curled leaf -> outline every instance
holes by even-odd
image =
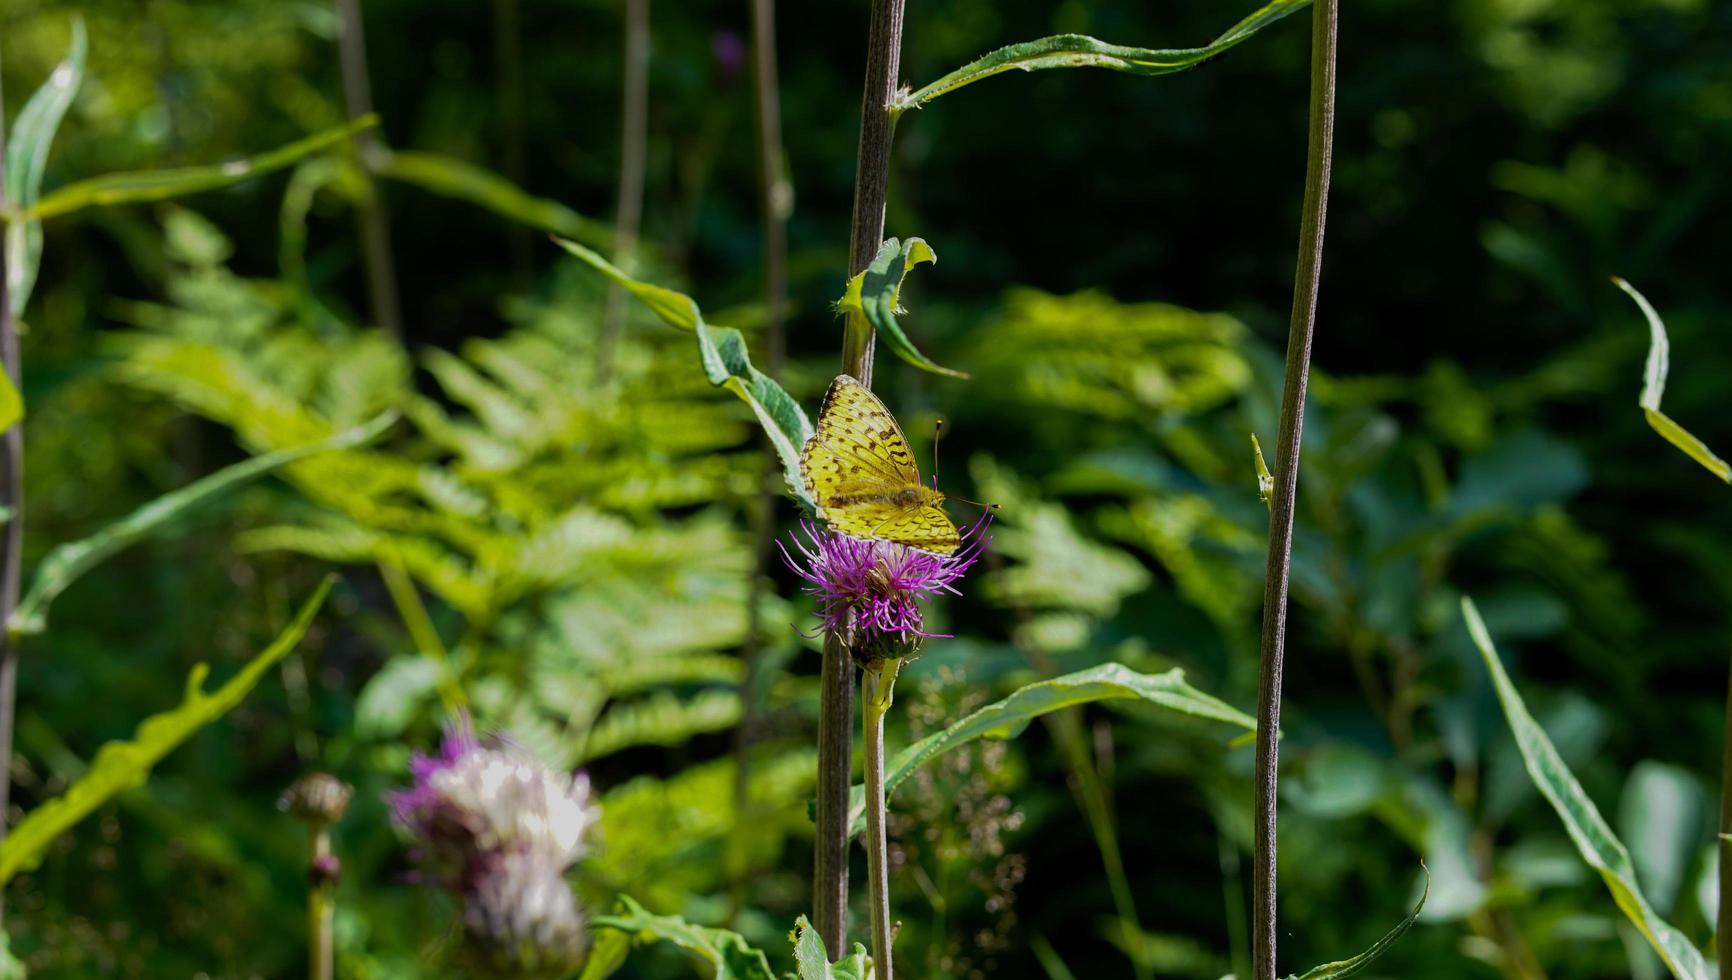
[[[867,269],[850,279],[844,294],[837,304],[837,311],[848,316],[863,316],[899,357],[924,370],[953,377],[966,378],[968,374],[938,365],[919,351],[896,322],[896,315],[903,312],[899,302],[900,290],[908,272],[921,263],[936,263],[936,254],[922,238],[900,240],[892,238],[885,241],[877,255]]]
[[[1639,403],[1651,427],[1665,439],[1724,481],[1732,483],[1732,466],[1716,454],[1701,440],[1673,420],[1660,409],[1669,369],[1669,341],[1663,322],[1651,304],[1627,280],[1612,276],[1613,283],[1631,297],[1641,310],[1650,328],[1651,338]]]

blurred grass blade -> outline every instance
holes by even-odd
[[[247,481],[312,455],[362,446],[383,434],[396,420],[396,413],[386,413],[369,422],[323,440],[262,455],[220,470],[186,487],[160,496],[88,538],[55,547],[42,561],[23,600],[19,604],[7,626],[15,636],[39,633],[45,629],[48,607],[77,578],[109,556],[143,538],[166,521]]]
[[[872,975],[870,958],[863,945],[856,943],[851,953],[840,961],[832,964],[823,940],[804,915],[797,920],[793,937],[797,980],[867,980]]]
[[[1094,67],[1147,76],[1165,75],[1189,69],[1250,38],[1262,29],[1306,6],[1310,0],[1273,0],[1203,47],[1184,49],[1150,49],[1112,45],[1084,35],[1064,34],[1007,46],[994,51],[897,100],[892,109],[897,116],[909,108],[918,108],[940,96],[985,78],[1011,70],[1031,71],[1055,68]]]
[[[1109,663],[1061,677],[1024,686],[998,702],[982,708],[942,730],[902,750],[892,761],[886,776],[885,791],[888,796],[919,767],[942,754],[980,738],[1007,739],[1017,736],[1037,717],[1076,705],[1103,700],[1137,699],[1187,715],[1223,722],[1250,730],[1255,728],[1255,719],[1232,706],[1189,685],[1178,667],[1159,674],[1141,674],[1117,663]],[[850,825],[855,833],[862,829],[864,816],[863,787],[854,786],[850,800]]]
[[[921,263],[936,263],[936,254],[923,239],[911,237],[905,240],[887,239],[867,269],[850,279],[843,297],[837,304],[838,312],[851,316],[864,316],[895,353],[906,361],[927,371],[967,379],[967,374],[937,364],[918,351],[896,321],[896,314],[904,312],[899,305],[900,290],[907,273]]]
[[[1286,980],[1336,980],[1354,975],[1363,970],[1395,944],[1412,926],[1420,914],[1429,895],[1430,877],[1427,870],[1422,893],[1411,913],[1401,922],[1365,951],[1349,959],[1320,965],[1302,975],[1290,976]]]
[[[630,898],[621,895],[616,913],[595,919],[595,928],[617,930],[629,934],[638,942],[663,941],[672,943],[695,954],[712,966],[714,980],[776,980],[763,953],[753,948],[738,934],[727,930],[695,926],[678,917],[652,915]]]
[[[151,768],[190,736],[237,705],[302,638],[332,587],[334,576],[327,576],[287,628],[261,653],[214,693],[206,693],[203,687],[209,665],[199,664],[189,675],[182,704],[170,711],[153,715],[140,724],[131,741],[108,743],[100,749],[89,769],[60,796],[33,809],[0,843],[0,884],[38,865],[42,855],[57,837],[116,794],[143,784]]]
[[[42,198],[24,213],[25,218],[37,220],[73,212],[86,207],[157,201],[225,187],[286,167],[314,154],[340,144],[354,133],[378,125],[377,115],[366,115],[344,126],[327,130],[253,157],[215,165],[110,174],[69,184]]]
[[[69,53],[21,109],[5,147],[5,196],[11,209],[22,213],[37,203],[53,139],[83,80],[87,51],[87,37],[82,18],[73,17]],[[5,271],[12,314],[21,315],[33,290],[41,258],[42,234],[39,222],[8,214],[5,228],[7,261]]]
[[[1487,668],[1531,780],[1555,810],[1583,859],[1600,874],[1619,908],[1642,933],[1674,975],[1681,980],[1707,980],[1712,976],[1701,953],[1678,931],[1655,912],[1639,888],[1633,863],[1627,850],[1574,777],[1537,721],[1532,717],[1504,669],[1490,637],[1473,601],[1465,596],[1461,599],[1462,616]]]
[[[1651,427],[1665,439],[1724,481],[1732,483],[1732,466],[1718,456],[1698,438],[1673,420],[1660,409],[1669,368],[1669,340],[1661,318],[1644,296],[1625,280],[1614,276],[1612,281],[1635,301],[1648,322],[1651,338],[1639,403]]]
[[[750,407],[780,457],[789,491],[810,515],[816,508],[805,488],[800,465],[800,452],[814,431],[802,408],[779,384],[752,365],[745,339],[737,329],[706,324],[696,302],[683,293],[634,279],[585,246],[562,238],[554,239],[561,247],[628,291],[667,324],[696,333],[703,370],[711,384],[731,390]]]
[[[630,936],[622,932],[607,930],[595,936],[587,958],[577,980],[606,980],[617,972],[623,965],[631,949],[632,941]]]
[[[419,187],[429,192],[471,203],[513,222],[601,247],[610,247],[611,228],[587,218],[556,201],[531,195],[497,174],[458,158],[423,152],[391,152],[376,171],[376,175]]]

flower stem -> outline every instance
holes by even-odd
[[[1732,677],[1729,681],[1722,742],[1722,781],[1717,843],[1719,860],[1718,868],[1719,896],[1715,943],[1721,963],[1727,961],[1727,950],[1732,944],[1732,839],[1727,838],[1732,832]]]
[[[826,635],[820,694],[817,803],[815,840],[814,923],[833,960],[840,960],[845,950],[848,889],[847,855],[849,835],[847,807],[852,750],[853,666],[848,641],[834,632]],[[889,107],[894,97],[899,66],[904,0],[872,0],[850,243],[849,276],[864,270],[875,255],[883,235],[893,124]],[[850,316],[845,323],[841,369],[869,388],[871,384],[874,334],[863,316]]]
[[[24,494],[23,479],[24,451],[21,420],[0,436],[0,504],[8,513],[4,528],[0,530],[0,609],[0,839],[5,838],[10,794],[10,766],[14,730],[19,637],[7,626],[17,605],[20,588]],[[22,392],[19,338],[12,313],[6,273],[5,226],[0,222],[0,362],[15,388]],[[8,207],[4,186],[4,151],[5,147],[4,106],[0,98],[0,211]],[[0,894],[0,915],[4,914],[4,896]]]
[[[363,186],[357,205],[372,319],[393,339],[402,342],[402,319],[392,249],[389,219],[373,173],[383,153],[375,127],[368,127],[351,137],[358,157],[358,169]],[[339,52],[346,107],[351,121],[373,113],[360,0],[336,0],[339,19]]]
[[[308,892],[309,980],[334,980],[334,953],[333,932],[334,910],[334,882],[314,877]],[[309,863],[310,878],[314,876],[331,855],[329,832],[326,827],[320,826],[310,834]]]
[[[624,57],[622,108],[621,155],[613,242],[615,263],[631,272],[641,226],[647,154],[648,70],[650,54],[649,0],[625,0]],[[628,297],[623,287],[613,284],[608,292],[597,356],[597,378],[604,382],[611,377],[615,349],[624,326]]]
[[[862,725],[865,754],[865,808],[874,973],[877,980],[893,980],[892,938],[888,883],[884,750],[884,720],[893,700],[893,688],[900,661],[883,662],[862,672]]]
[[[1336,67],[1338,0],[1315,0],[1313,22],[1308,151],[1295,284],[1278,429],[1274,490],[1271,503],[1262,626],[1255,770],[1253,906],[1253,975],[1256,980],[1272,980],[1276,977],[1277,889],[1276,885],[1278,737],[1290,561],[1305,398],[1319,283],[1332,152]]]

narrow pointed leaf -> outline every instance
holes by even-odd
[[[897,323],[896,316],[903,311],[899,304],[900,290],[908,272],[919,264],[936,262],[935,252],[923,239],[911,237],[905,240],[887,239],[867,269],[850,279],[843,297],[837,302],[837,311],[848,316],[863,316],[891,349],[904,360],[925,370],[954,377],[967,378],[967,374],[937,364],[920,352]]]
[[[152,716],[141,723],[130,741],[109,743],[101,748],[89,768],[62,795],[33,809],[0,843],[0,884],[19,873],[36,867],[52,841],[114,795],[142,784],[155,764],[192,735],[236,706],[300,641],[331,589],[335,577],[327,577],[285,630],[270,645],[214,693],[207,693],[203,686],[209,666],[201,664],[190,673],[183,702],[173,710]]]
[[[1645,366],[1644,381],[1639,403],[1651,427],[1665,439],[1724,481],[1732,483],[1732,466],[1716,454],[1701,440],[1673,420],[1662,411],[1661,404],[1669,369],[1669,341],[1663,322],[1651,304],[1629,282],[1614,276],[1612,281],[1634,300],[1647,320],[1651,335],[1650,347]]]
[[[696,926],[679,917],[651,915],[630,897],[620,896],[618,909],[614,914],[596,919],[596,928],[617,930],[629,934],[639,943],[658,941],[670,942],[697,955],[711,967],[713,980],[776,980],[763,953],[753,948],[738,934],[727,930]]]
[[[554,239],[566,251],[620,285],[669,325],[697,335],[701,366],[711,384],[733,391],[753,412],[780,458],[789,492],[810,515],[816,508],[805,488],[799,454],[814,430],[800,405],[779,384],[752,365],[744,336],[736,329],[707,324],[696,302],[683,293],[634,279],[585,246],[562,238]]]
[[[1150,49],[1109,44],[1088,36],[1074,34],[1058,35],[1000,48],[897,100],[892,107],[895,114],[925,105],[933,99],[984,78],[1012,70],[1031,71],[1055,68],[1094,67],[1147,76],[1170,74],[1192,68],[1246,40],[1268,26],[1307,5],[1310,0],[1272,0],[1202,48]]]
[[[87,38],[82,18],[73,18],[69,53],[25,104],[11,130],[5,149],[5,196],[12,209],[23,213],[38,201],[52,142],[81,84],[86,64]],[[42,247],[42,232],[39,222],[9,215],[5,226],[7,263],[5,271],[12,314],[21,315],[34,288]]]
[[[871,975],[871,961],[863,945],[856,943],[848,956],[835,963],[831,963],[824,941],[804,915],[797,920],[793,935],[797,980],[867,980]]]
[[[611,233],[606,226],[587,218],[556,201],[531,195],[499,175],[461,159],[425,152],[391,152],[376,171],[378,176],[412,185],[433,193],[471,203],[511,221],[567,238],[605,247],[611,240]]]
[[[1337,980],[1351,976],[1363,970],[1395,944],[1411,927],[1420,915],[1429,894],[1430,879],[1428,871],[1422,893],[1411,913],[1401,922],[1365,951],[1348,959],[1320,965],[1301,975],[1289,976],[1286,980]]]
[[[1037,717],[1080,704],[1104,700],[1136,699],[1183,714],[1226,723],[1254,731],[1257,724],[1251,716],[1189,685],[1178,667],[1159,674],[1141,674],[1115,662],[1024,686],[1002,700],[978,710],[946,728],[907,747],[894,757],[886,775],[885,790],[887,797],[918,768],[938,756],[980,738],[1005,739],[1016,737]],[[850,827],[857,833],[864,827],[864,792],[862,786],[853,787],[850,800]]]
[[[1631,855],[1575,778],[1540,725],[1534,720],[1504,669],[1489,634],[1471,598],[1462,597],[1462,616],[1487,668],[1531,780],[1554,809],[1584,860],[1601,875],[1620,910],[1651,944],[1673,975],[1681,980],[1708,980],[1712,976],[1700,951],[1653,909],[1639,888]]]
[[[68,184],[43,197],[24,213],[27,219],[37,220],[68,213],[87,207],[158,201],[230,186],[285,167],[339,144],[355,133],[377,125],[378,117],[367,115],[343,126],[327,130],[253,157],[212,165],[110,174]]]
[[[40,563],[26,595],[18,605],[8,625],[14,635],[41,633],[45,628],[49,605],[77,578],[113,554],[133,544],[170,519],[210,499],[269,472],[316,454],[359,447],[379,437],[396,421],[395,413],[387,413],[369,422],[320,441],[259,456],[220,470],[186,487],[160,496],[90,537],[55,547]]]

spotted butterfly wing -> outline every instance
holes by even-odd
[[[834,530],[858,538],[875,538],[941,554],[951,554],[961,545],[959,531],[942,508],[943,494],[922,484],[908,442],[892,414],[870,390],[848,375],[838,375],[826,393],[814,433],[802,451],[802,467],[807,489],[818,506],[818,514]]]

